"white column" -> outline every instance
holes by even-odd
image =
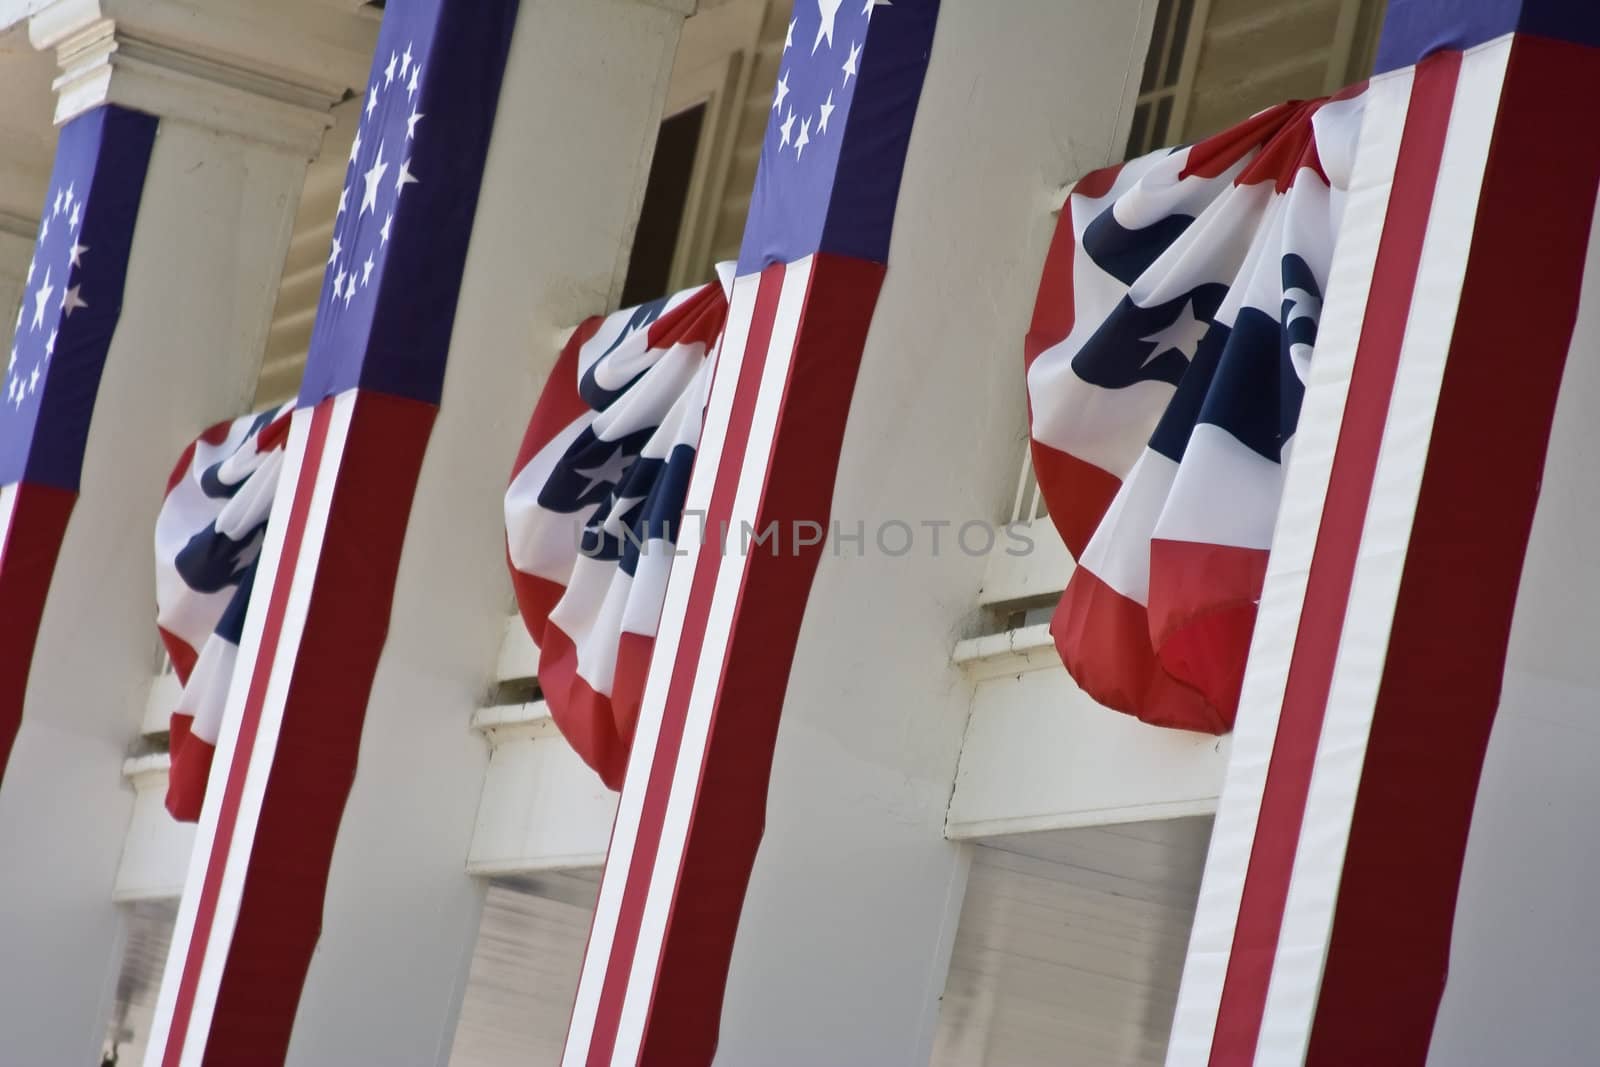
[[[197,7],[154,0],[141,4],[0,1],[0,29],[26,21],[33,46],[56,52],[57,123],[108,102],[161,118],[146,178],[119,322],[102,377],[77,499],[44,611],[21,726],[0,793],[0,1027],[9,1061],[45,1064],[96,1063],[112,996],[119,955],[120,920],[110,894],[134,795],[121,775],[156,661],[151,534],[167,472],[186,441],[212,421],[240,412],[250,398],[306,165],[318,150],[330,106],[364,76],[374,23],[356,14],[302,3]]]
[[[358,766],[333,855],[319,943],[304,986],[289,1049],[289,1063],[311,1067],[335,1063],[447,1063],[474,946],[484,887],[464,871],[489,751],[468,722],[488,692],[511,601],[500,502],[521,435],[565,328],[617,304],[648,171],[687,0],[523,0],[502,90],[463,281],[443,394],[409,520],[387,641],[368,704]]]
[[[1120,157],[1132,108],[1131,72],[1141,69],[1154,3],[1105,4],[1094,0],[944,0],[908,154],[886,278],[866,346],[843,449],[832,513],[848,535],[863,520],[867,544],[824,555],[813,587],[779,729],[766,824],[733,950],[716,1063],[798,1067],[819,1063],[920,1067],[928,1062],[966,876],[967,852],[943,837],[944,820],[973,691],[950,655],[975,620],[986,559],[965,554],[955,543],[961,522],[997,520],[1008,512],[1023,433],[1022,346],[1052,228],[1051,198],[1062,184]],[[914,550],[896,559],[877,548],[875,531],[897,519],[915,530]],[[936,557],[927,521],[947,521]],[[891,527],[886,542],[898,553],[905,535]]]

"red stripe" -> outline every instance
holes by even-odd
[[[1512,46],[1399,592],[1345,858],[1307,1064],[1421,1063],[1426,1059],[1448,968],[1456,899],[1479,777],[1499,701],[1510,629],[1562,375],[1573,341],[1600,173],[1600,139],[1571,136],[1600,77],[1600,51],[1522,36]],[[1515,353],[1514,388],[1507,388],[1506,353]]]
[[[1150,638],[1163,669],[1201,692],[1220,713],[1223,729],[1233,729],[1268,559],[1268,550],[1155,538],[1151,540],[1148,606]]]
[[[1348,601],[1352,578],[1389,405],[1461,62],[1460,53],[1441,53],[1417,66],[1401,146],[1313,558],[1243,893],[1212,1045],[1212,1065],[1247,1064],[1254,1058],[1312,771]]]
[[[538,679],[547,705],[564,739],[599,776],[608,788],[620,791],[626,771],[628,748],[618,733],[610,699],[593,688],[580,672],[577,649],[568,635],[552,622],[543,628],[539,651]]]
[[[259,730],[265,694],[282,633],[287,604],[307,526],[309,511],[323,457],[334,401],[328,398],[313,408],[305,454],[285,528],[284,546],[268,604],[260,644],[254,661],[247,698],[241,716],[238,738],[220,802],[219,815],[176,998],[163,1061],[164,1067],[179,1067],[195,1002],[201,968],[207,955],[225,866],[233,844],[246,775]]]
[[[77,494],[69,490],[25,483],[16,485],[12,510],[0,550],[0,781],[3,777],[21,724],[29,675],[45,604],[63,538]]]
[[[715,1053],[727,974],[748,883],[762,835],[772,763],[786,688],[810,589],[823,548],[820,544],[776,553],[752,552],[747,560],[725,650],[682,861],[677,872],[665,937],[653,983],[639,1063],[693,1066],[710,1064]],[[818,253],[814,264],[785,389],[755,523],[762,530],[775,521],[785,530],[798,521],[827,522],[851,398],[884,269],[881,264]]]
[[[170,716],[169,737],[170,762],[165,807],[175,820],[196,823],[201,813],[210,770],[215,752],[214,745],[194,736],[192,732],[193,715],[175,712]]]
[[[1075,570],[1051,623],[1051,633],[1066,668],[1080,687],[1098,703],[1155,725],[1215,734],[1227,730],[1221,712],[1200,692],[1169,674],[1158,660],[1151,643],[1149,618],[1144,606],[1116,591],[1085,567]]]
[[[634,957],[685,726],[688,707],[722,557],[716,533],[729,521],[750,433],[754,410],[786,271],[780,263],[763,270],[728,425],[704,525],[707,540],[697,559],[659,734],[653,751],[646,791],[593,1028],[588,1062],[592,1065],[610,1064]]]

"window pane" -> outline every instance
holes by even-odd
[[[1150,115],[1150,103],[1142,102],[1137,105],[1132,122],[1125,157],[1129,159],[1145,153],[1145,141]]]

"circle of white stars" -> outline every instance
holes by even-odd
[[[830,88],[825,99],[818,104],[814,114],[803,110],[798,115],[787,98],[790,94],[788,70],[781,67],[771,110],[783,116],[778,124],[780,152],[793,148],[795,161],[802,159],[805,150],[816,138],[826,135],[835,109],[834,91]],[[839,11],[843,4],[857,0],[815,0],[819,14],[819,24],[809,51],[813,57],[824,47],[830,51],[834,50],[836,26]],[[846,55],[840,67],[840,92],[848,87],[850,80],[858,75],[863,43],[852,40],[847,47],[840,43],[840,50]],[[875,8],[892,6],[892,0],[865,0],[861,11],[869,23]],[[788,23],[783,51],[784,56],[795,46],[795,31],[799,21],[798,17]]]
[[[14,337],[7,364],[5,401],[20,409],[24,400],[39,391],[44,372],[53,355],[61,325],[76,311],[89,306],[80,284],[74,284],[75,275],[90,249],[79,241],[85,206],[72,181],[63,189],[56,189],[43,216],[34,252],[27,269],[23,300],[18,312]],[[50,259],[47,243],[52,226],[65,227],[70,241],[65,267],[58,272],[57,264],[46,262],[41,272],[39,265],[41,254]],[[32,341],[32,334],[46,331],[41,358],[30,368],[19,367],[19,346]],[[60,319],[46,317],[51,310],[60,312]]]
[[[367,93],[363,117],[351,146],[345,184],[341,191],[335,217],[335,228],[326,265],[333,284],[328,299],[349,306],[360,289],[369,287],[375,269],[392,234],[394,215],[406,186],[421,181],[411,170],[411,148],[418,135],[418,124],[427,116],[418,109],[423,63],[409,42],[403,52],[392,50],[385,67],[375,74]],[[394,145],[384,135],[381,115],[376,133],[372,128],[374,116],[387,93],[406,93],[405,130]],[[360,244],[359,220],[369,213],[383,216],[376,248],[345,247],[345,240],[353,237],[352,246]],[[351,208],[351,190],[358,190],[360,198],[355,209],[357,224],[339,222]],[[362,155],[375,135],[379,140],[369,158]]]

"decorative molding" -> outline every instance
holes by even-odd
[[[540,700],[522,704],[493,706],[480,709],[471,718],[471,728],[485,735],[492,746],[498,746],[511,739],[559,737],[559,731],[544,701]]]
[[[308,89],[207,58],[129,37],[110,19],[99,21],[54,42],[61,73],[52,84],[58,95],[56,118],[58,124],[102,104],[113,104],[238,135],[312,157],[318,153],[325,130],[333,123],[328,109],[335,102]]]
[[[229,133],[313,157],[332,118],[327,112],[354,86],[364,85],[377,25],[370,17],[322,3],[309,7],[303,0],[203,13],[173,0],[144,0],[137,4],[112,0],[55,0],[7,5],[0,0],[0,22],[27,20],[30,41],[37,50],[54,50],[61,73],[52,85],[58,94],[56,123],[108,102]]]

